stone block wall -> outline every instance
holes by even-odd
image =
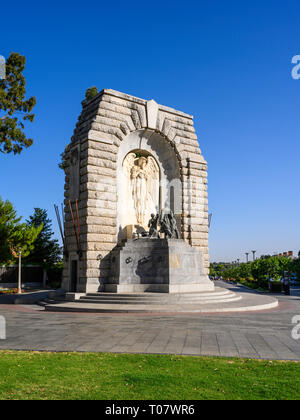
[[[118,232],[117,219],[118,198],[117,189],[117,169],[118,151],[122,141],[130,134],[138,130],[153,131],[160,134],[161,141],[167,142],[174,151],[179,164],[182,187],[182,220],[181,233],[184,240],[202,251],[206,273],[209,268],[208,237],[207,174],[207,165],[201,153],[194,127],[192,116],[162,105],[108,89],[105,89],[91,100],[85,101],[70,143],[64,152],[65,166],[65,231],[67,248],[69,255],[65,263],[63,286],[66,290],[70,290],[70,259],[78,259],[78,273],[77,292],[96,292],[106,281],[109,271],[109,253],[117,243]],[[78,200],[78,207],[81,255],[79,257],[69,204],[70,199],[76,220],[76,200]]]

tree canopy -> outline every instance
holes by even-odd
[[[210,275],[216,277],[222,276],[225,279],[229,279],[254,286],[266,288],[268,287],[268,279],[271,278],[278,280],[282,277],[286,271],[297,276],[298,280],[300,280],[300,258],[294,259],[281,256],[265,256],[252,262],[238,264],[222,263],[211,263],[210,268]]]
[[[26,121],[33,122],[35,116],[32,111],[36,103],[36,97],[25,98],[26,92],[25,86],[26,82],[23,72],[25,68],[25,57],[17,53],[11,53],[6,62],[6,78],[0,80],[0,152],[5,153],[9,153],[20,154],[23,149],[33,145],[33,139],[27,138],[24,131]]]
[[[23,258],[24,257],[28,256],[33,249],[35,241],[43,227],[42,225],[38,226],[29,226],[25,223],[21,223],[21,217],[17,217],[17,213],[12,204],[8,201],[3,201],[0,196],[0,263],[5,264],[14,260],[18,256],[18,252],[21,248]]]
[[[47,211],[43,209],[39,208],[34,208],[34,214],[26,221],[29,228],[37,228],[38,226],[42,226],[42,229],[39,233],[35,241],[33,250],[26,260],[29,262],[44,265],[45,263],[50,266],[58,262],[61,258],[61,249],[58,240],[51,238],[54,234],[52,231],[52,221],[48,218]]]
[[[92,87],[87,89],[85,95],[85,100],[89,100],[96,96],[99,93],[98,90],[96,86],[92,86]]]

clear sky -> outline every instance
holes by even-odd
[[[13,51],[26,56],[27,93],[37,97],[36,119],[26,132],[35,139],[34,145],[19,156],[0,156],[0,195],[14,203],[20,215],[27,218],[35,207],[46,208],[55,223],[54,203],[60,204],[63,199],[63,172],[58,168],[59,156],[69,141],[81,109],[81,102],[88,87],[111,88],[146,99],[154,99],[159,103],[193,114],[201,149],[209,166],[209,207],[213,215],[210,236],[211,260],[244,260],[246,251],[257,250],[258,255],[300,249],[300,198],[299,191],[300,169],[300,80],[292,80],[292,56],[300,54],[300,2],[295,0],[234,1],[230,0],[164,1],[59,1],[15,1],[1,3],[0,54],[6,57]]]

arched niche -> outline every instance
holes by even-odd
[[[124,185],[124,162],[128,156],[133,153],[146,157],[151,156],[157,164],[159,169],[159,201],[157,211],[163,210],[167,211],[172,210],[175,215],[179,229],[181,225],[182,203],[182,185],[180,177],[180,168],[178,160],[173,147],[170,144],[167,139],[160,134],[152,130],[144,129],[132,132],[122,141],[119,147],[117,165],[117,177],[118,217],[117,221],[118,225],[118,241],[122,240],[127,235],[126,231],[127,227],[126,220],[126,216],[124,219],[124,212],[128,211],[128,192]],[[134,228],[139,228],[138,222]]]

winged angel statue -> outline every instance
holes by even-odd
[[[123,163],[123,170],[126,178],[127,192],[127,197],[132,197],[137,223],[143,226],[147,226],[150,214],[159,212],[159,168],[155,160],[152,156],[138,156],[132,152],[127,155]]]

